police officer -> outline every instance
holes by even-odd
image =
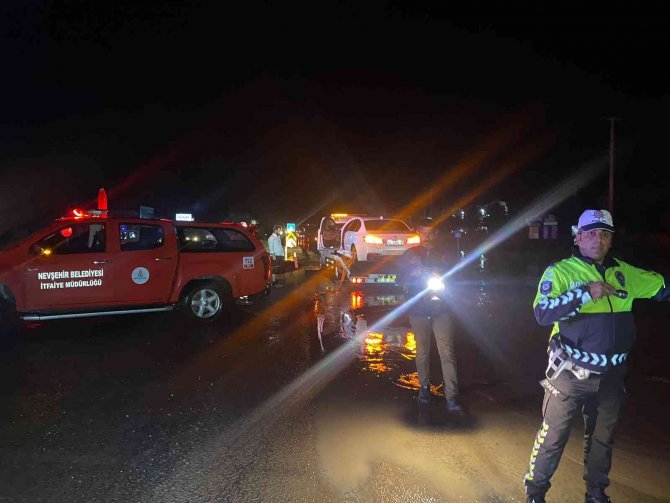
[[[448,264],[444,252],[437,245],[437,228],[433,219],[424,219],[417,228],[422,245],[410,249],[403,255],[401,272],[399,281],[406,289],[409,303],[408,310],[410,325],[415,336],[417,373],[420,386],[418,400],[420,406],[430,403],[430,358],[431,338],[434,334],[440,358],[444,382],[444,388],[448,411],[457,415],[463,415],[463,410],[460,404],[452,318],[447,301],[444,296],[444,285],[440,277],[446,271]],[[434,290],[427,286],[429,281],[433,282]]]
[[[549,346],[550,354],[546,377],[541,383],[545,390],[543,406],[543,422],[533,445],[529,467],[524,479],[528,502],[542,503],[569,437],[572,419],[581,412],[585,423],[584,450],[584,480],[586,484],[585,503],[611,502],[605,491],[609,484],[614,430],[625,393],[624,380],[627,359],[635,337],[634,323],[631,308],[636,298],[670,301],[670,288],[667,280],[657,273],[637,268],[609,255],[614,233],[613,219],[607,210],[585,210],[579,218],[573,256],[549,266],[543,274],[534,303],[535,317],[540,325],[553,325]]]

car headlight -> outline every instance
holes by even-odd
[[[427,283],[427,289],[431,291],[441,291],[445,289],[445,285],[443,281],[440,277],[430,277]]]

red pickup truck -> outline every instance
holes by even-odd
[[[240,225],[228,223],[175,222],[163,219],[124,218],[103,212],[85,213],[75,210],[73,216],[60,219],[47,228],[0,252],[0,303],[15,309],[23,320],[37,320],[161,311],[182,307],[197,319],[212,320],[221,314],[223,307],[235,299],[267,292],[271,270],[270,258],[259,240]]]

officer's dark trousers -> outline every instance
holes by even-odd
[[[410,314],[409,318],[411,327],[415,336],[416,348],[416,363],[419,382],[422,387],[430,383],[430,359],[431,335],[434,333],[440,358],[444,382],[444,389],[446,398],[456,398],[458,394],[457,368],[454,344],[454,337],[451,318],[448,312],[429,317]]]
[[[626,371],[624,366],[613,368],[604,374],[592,374],[587,380],[580,380],[570,371],[564,371],[553,381],[545,380],[541,382],[545,390],[543,405],[543,421],[533,446],[528,472],[524,479],[526,491],[529,495],[544,495],[550,487],[550,480],[558,466],[562,454],[569,437],[574,417],[582,413],[585,427],[584,442],[584,479],[588,487],[605,489],[609,484],[609,473],[611,465],[614,431],[625,392],[623,381]]]

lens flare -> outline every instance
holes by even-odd
[[[315,394],[333,379],[355,359],[361,345],[365,343],[369,333],[381,332],[383,327],[389,325],[392,321],[405,314],[428,290],[424,290],[391,311],[365,330],[357,330],[354,336],[316,364],[283,388],[251,413],[241,425],[238,434],[277,418],[303,400]],[[450,276],[507,239],[526,225],[526,221],[546,212],[583,187],[601,173],[608,160],[600,158],[580,168],[576,176],[571,177],[546,194],[539,198],[516,218],[494,234],[456,266],[446,273],[444,277]],[[281,310],[297,303],[297,296],[311,282],[310,281],[271,308]],[[253,330],[255,323],[252,323],[243,330]]]

